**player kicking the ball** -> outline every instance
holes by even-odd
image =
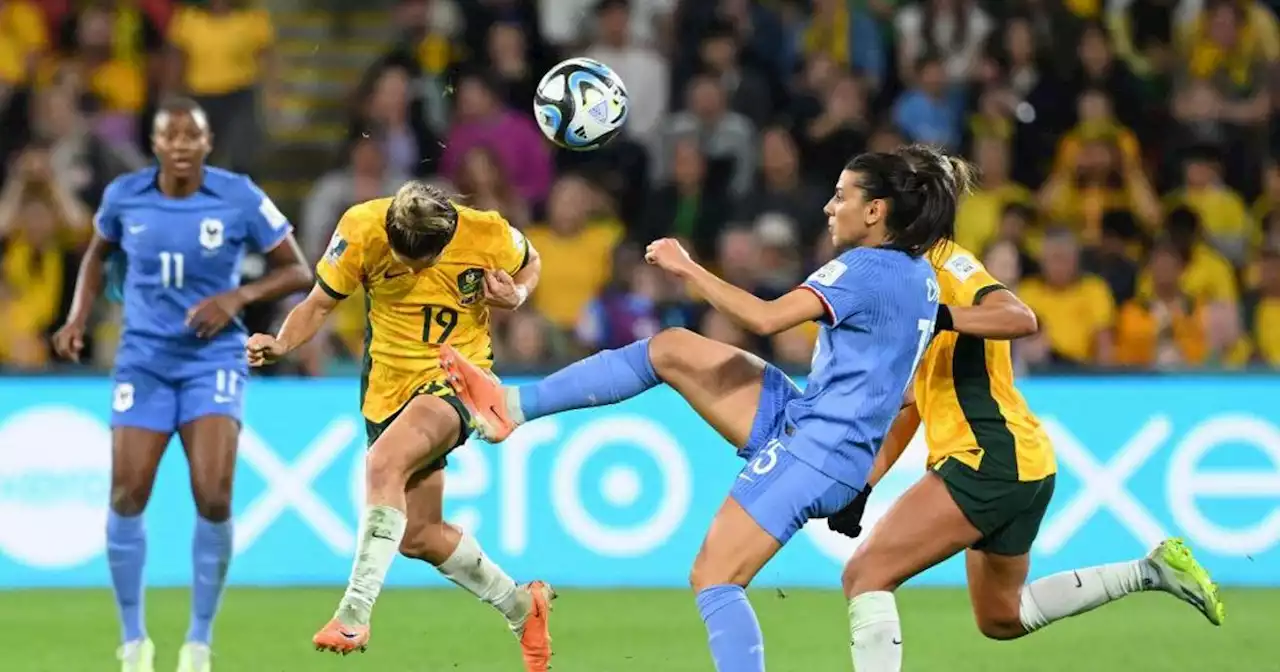
[[[371,612],[396,552],[433,564],[444,576],[500,611],[520,641],[527,671],[547,671],[551,654],[548,620],[552,590],[540,581],[520,587],[484,554],[474,538],[442,519],[445,456],[467,439],[471,418],[446,381],[437,357],[446,342],[480,371],[491,367],[490,308],[513,310],[523,303],[538,281],[541,260],[523,236],[495,212],[482,212],[453,204],[443,192],[418,182],[409,182],[393,197],[358,204],[343,215],[324,258],[316,265],[317,287],[289,314],[277,335],[254,335],[247,344],[251,366],[274,362],[309,341],[339,302],[363,287],[368,303],[368,332],[362,388],[362,410],[368,433],[366,507],[350,582],[333,618],[312,639],[317,648],[342,653],[364,649],[369,642]]]
[[[873,486],[901,454],[924,418],[930,472],[896,501],[846,566],[842,582],[849,601],[853,660],[857,672],[896,672],[902,668],[902,636],[893,590],[910,578],[965,549],[971,603],[981,633],[999,640],[1020,638],[1060,619],[1080,614],[1135,592],[1157,590],[1169,593],[1199,609],[1215,625],[1221,625],[1226,612],[1216,586],[1180,540],[1165,540],[1143,559],[1059,573],[1028,583],[1029,552],[1054,491],[1055,458],[1051,442],[1015,386],[1008,340],[1036,332],[1036,318],[1020,300],[996,281],[967,250],[948,244],[930,254],[937,270],[942,302],[937,322],[940,330],[919,367],[913,393],[888,434],[868,482]],[[857,537],[869,486],[853,504],[828,520],[831,529]]]
[[[902,153],[858,155],[842,172],[826,211],[833,241],[845,251],[780,300],[764,301],[719,279],[693,261],[673,239],[650,244],[646,259],[688,282],[716,308],[757,334],[774,334],[811,320],[823,322],[807,390],[800,391],[782,371],[743,351],[684,330],[669,330],[617,350],[603,351],[527,387],[503,388],[463,354],[446,348],[442,363],[485,439],[502,440],[522,422],[566,410],[616,403],[666,382],[748,460],[710,527],[692,570],[691,579],[715,664],[720,672],[764,671],[763,637],[744,588],[807,520],[834,514],[856,498],[933,330],[938,294],[935,273],[923,255],[940,240],[950,239],[958,192],[968,181],[962,164],[913,170]]]

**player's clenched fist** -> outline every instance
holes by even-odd
[[[63,359],[79,362],[81,352],[84,346],[84,325],[68,322],[55,333],[52,339],[52,344],[57,355]]]
[[[528,291],[526,287],[515,282],[511,275],[502,270],[485,270],[484,275],[485,302],[489,307],[507,310],[515,310],[524,302],[528,295]]]
[[[258,367],[275,363],[287,353],[286,347],[277,340],[275,336],[268,334],[255,334],[248,340],[246,347],[249,366]]]
[[[648,245],[645,256],[647,262],[675,275],[684,277],[695,265],[689,254],[677,240],[672,238],[661,238]]]

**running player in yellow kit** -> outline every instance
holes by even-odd
[[[483,553],[475,539],[442,519],[445,455],[468,438],[471,417],[447,384],[438,359],[441,345],[447,343],[473,364],[488,370],[492,363],[490,309],[517,309],[537,284],[540,268],[539,256],[523,236],[496,212],[482,212],[455,204],[442,191],[415,181],[404,185],[395,196],[356,205],[344,214],[323,259],[316,266],[317,284],[306,299],[292,310],[276,336],[257,334],[248,343],[250,365],[259,366],[276,361],[310,340],[339,302],[363,288],[369,315],[361,393],[369,440],[366,506],[350,582],[334,616],[313,638],[317,648],[346,654],[367,647],[371,612],[395,553],[430,562],[446,577],[501,612],[520,641],[528,672],[547,671],[551,654],[548,618],[553,591],[541,581],[519,586]]]
[[[971,253],[953,244],[943,244],[931,253],[941,291],[937,333],[917,371],[914,388],[881,447],[869,481],[872,486],[891,467],[924,420],[930,472],[896,501],[846,566],[842,581],[849,604],[852,655],[856,672],[898,672],[902,665],[902,636],[893,591],[906,580],[965,549],[971,600],[980,631],[992,639],[1015,639],[1057,620],[1083,613],[1128,594],[1148,590],[1163,590],[1196,607],[1216,626],[1226,615],[1216,587],[1180,539],[1165,540],[1143,559],[1055,574],[1027,584],[1030,550],[1053,493],[1056,466],[1052,444],[1015,385],[1009,341],[1037,331],[1035,316],[1015,295],[997,282]],[[856,537],[868,487],[860,499],[828,520],[832,529]]]

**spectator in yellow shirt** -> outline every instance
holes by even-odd
[[[1092,247],[1101,242],[1103,214],[1115,210],[1129,210],[1148,231],[1158,225],[1160,214],[1159,199],[1139,164],[1126,160],[1115,135],[1104,133],[1096,137],[1090,136],[1082,141],[1078,153],[1068,150],[1066,155],[1074,155],[1074,166],[1070,169],[1056,170],[1040,191],[1037,198],[1041,211],[1050,220],[1070,227],[1077,231],[1085,244]]]
[[[1261,363],[1271,368],[1280,369],[1280,248],[1264,250],[1259,261],[1259,287],[1249,303],[1246,318],[1254,345],[1255,358]]]
[[[183,88],[198,101],[207,112],[215,140],[215,161],[221,165],[240,172],[248,172],[260,150],[261,134],[258,109],[259,89],[273,85],[271,62],[275,34],[270,15],[263,9],[250,8],[248,0],[208,0],[201,6],[186,6],[176,13],[169,27],[168,41],[180,57]],[[268,90],[267,99],[275,98]]]
[[[1027,188],[1010,180],[1010,148],[1006,141],[989,137],[975,140],[974,147],[975,160],[981,176],[980,188],[962,198],[956,213],[956,242],[964,249],[982,251],[998,237],[1002,217],[1008,206],[1015,204],[1031,206],[1034,202],[1033,196]]]
[[[1207,358],[1208,348],[1204,313],[1196,301],[1183,292],[1179,283],[1184,264],[1176,247],[1169,240],[1162,240],[1152,250],[1147,266],[1152,282],[1152,292],[1148,297],[1131,299],[1120,309],[1116,327],[1116,363],[1127,366],[1166,369],[1202,365]]]
[[[1038,357],[1028,352],[1029,362],[1036,364],[1058,364],[1085,366],[1109,362],[1111,358],[1111,330],[1115,316],[1115,306],[1111,291],[1103,280],[1093,275],[1082,273],[1080,267],[1080,246],[1073,233],[1063,229],[1055,229],[1045,234],[1040,276],[1027,279],[1020,286],[1019,295],[1038,317],[1045,348],[1041,348]]]
[[[1141,149],[1136,135],[1117,120],[1114,113],[1113,101],[1105,90],[1091,87],[1083,90],[1077,100],[1077,113],[1078,123],[1060,140],[1054,161],[1053,173],[1072,173],[1078,163],[1078,155],[1084,143],[1097,139],[1110,139],[1119,150],[1122,166],[1137,166],[1141,160]]]
[[[29,83],[41,58],[49,47],[49,38],[44,16],[37,4],[26,0],[0,0],[0,100],[6,90]]]
[[[541,256],[544,268],[539,290],[532,296],[533,306],[555,326],[566,331],[573,329],[587,304],[601,291],[612,275],[611,255],[624,233],[621,222],[613,215],[601,216],[605,210],[600,193],[588,182],[580,176],[565,176],[556,182],[548,199],[546,223],[530,227],[527,233],[528,240]]]
[[[1280,25],[1271,9],[1257,0],[1207,0],[1197,4],[1202,4],[1199,14],[1185,16],[1183,25],[1179,26],[1177,39],[1179,49],[1193,59],[1209,59],[1209,55],[1203,52],[1216,50],[1212,35],[1215,8],[1230,7],[1233,14],[1239,22],[1244,39],[1241,49],[1255,50],[1265,60],[1274,60],[1280,57]],[[1227,60],[1232,54],[1217,54],[1215,58]]]
[[[1235,264],[1242,264],[1247,257],[1248,250],[1258,241],[1258,227],[1242,197],[1234,190],[1223,183],[1217,149],[1205,147],[1192,149],[1183,160],[1183,187],[1165,197],[1166,208],[1171,209],[1180,206],[1186,206],[1198,215],[1202,234],[1206,242]]]
[[[46,334],[59,316],[63,302],[66,243],[88,227],[88,210],[66,188],[55,181],[45,147],[26,150],[18,159],[13,173],[0,194],[0,240],[3,244],[3,254],[0,258],[0,285],[5,288],[5,297],[0,303],[3,312],[0,316],[0,364],[22,369],[37,368],[47,363],[49,355]]]
[[[1184,293],[1201,304],[1218,303],[1237,305],[1240,297],[1234,268],[1223,256],[1202,240],[1199,218],[1195,212],[1185,207],[1177,207],[1167,216],[1165,227],[1169,239],[1183,257],[1184,265],[1180,282]],[[1150,273],[1144,271],[1139,279],[1138,294],[1139,298],[1152,296],[1153,288]]]

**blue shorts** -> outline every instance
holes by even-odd
[[[229,416],[238,422],[242,419],[244,391],[248,378],[247,368],[242,364],[230,365],[226,368],[199,372],[181,376],[168,376],[138,367],[120,367],[114,374],[111,427],[132,427],[163,433],[172,433],[182,426],[198,418],[213,415]]]
[[[784,545],[810,519],[829,517],[857,498],[858,491],[822,473],[787,450],[787,442],[796,429],[789,425],[784,412],[787,402],[803,394],[785,373],[771,365],[766,365],[762,390],[750,437],[746,445],[738,454],[748,461],[736,479],[730,494],[764,530]]]

